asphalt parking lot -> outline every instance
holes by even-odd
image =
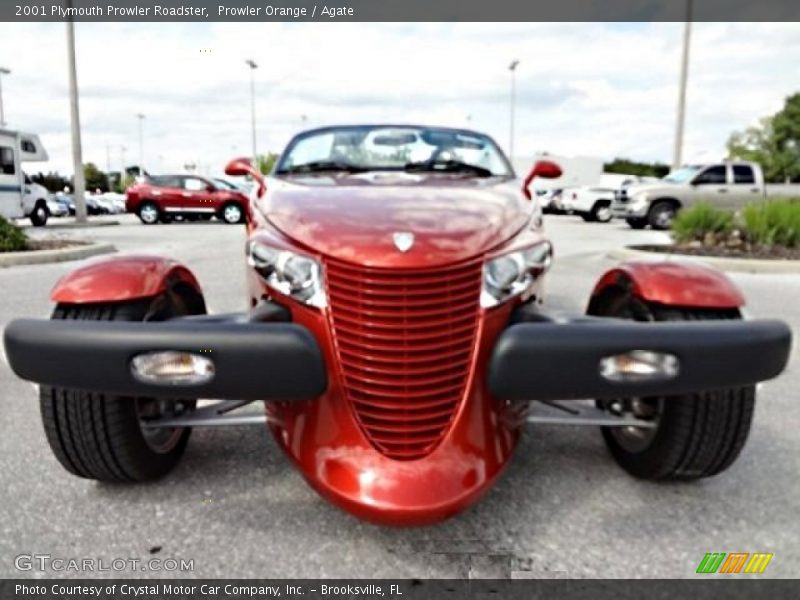
[[[14,558],[21,554],[48,554],[60,557],[194,559],[194,573],[143,574],[149,576],[246,577],[459,577],[463,576],[568,577],[691,577],[706,552],[771,552],[775,555],[763,577],[795,577],[800,558],[797,518],[800,511],[800,352],[796,343],[789,368],[781,378],[762,387],[751,437],[738,463],[718,477],[696,483],[653,484],[632,479],[614,464],[596,429],[543,426],[528,430],[507,473],[480,503],[467,512],[439,526],[404,530],[378,527],[358,521],[321,500],[287,462],[269,435],[258,427],[195,430],[181,465],[163,481],[135,486],[99,484],[69,476],[51,455],[42,431],[35,388],[13,376],[4,360],[0,362],[0,398],[3,408],[0,447],[0,577],[46,576],[41,573],[15,571]],[[212,312],[244,309],[243,228],[214,223],[144,226],[131,216],[122,216],[119,225],[81,230],[37,230],[35,234],[112,241],[121,252],[165,254],[183,261],[197,274]],[[549,280],[547,305],[564,310],[582,310],[595,279],[614,262],[604,257],[608,250],[627,244],[666,240],[664,233],[629,230],[625,224],[590,224],[573,217],[548,216],[547,228],[556,246],[556,261]],[[0,328],[15,317],[48,315],[48,291],[58,277],[75,267],[75,262],[0,269]],[[800,275],[731,274],[749,299],[749,317],[780,317],[800,332]],[[104,575],[144,575],[134,571]]]

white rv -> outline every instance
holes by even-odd
[[[30,182],[22,170],[22,162],[48,161],[48,155],[37,135],[8,130],[0,128],[0,215],[7,218],[29,217],[34,226],[44,226],[50,213],[47,206],[48,194],[44,187]]]

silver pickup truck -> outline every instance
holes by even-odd
[[[681,208],[689,207],[698,202],[705,201],[720,207],[736,210],[751,202],[779,196],[800,196],[800,184],[787,184],[765,185],[762,171],[758,163],[733,161],[713,164],[685,166],[672,172],[657,183],[634,185],[616,191],[612,207],[612,217],[624,219],[633,229],[640,229],[650,225],[653,229],[664,230],[669,228],[676,214]]]

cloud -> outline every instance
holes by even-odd
[[[521,156],[544,150],[565,155],[625,156],[637,159],[669,161],[672,152],[682,23],[508,23],[336,23],[184,24],[78,23],[76,29],[84,160],[118,169],[123,146],[129,164],[139,160],[137,113],[144,113],[144,163],[153,171],[180,170],[188,161],[217,174],[230,156],[250,152],[250,73],[243,60],[253,58],[260,66],[255,70],[259,150],[279,150],[293,133],[304,127],[346,122],[414,122],[475,127],[507,144],[511,59],[521,60],[517,73],[516,150]],[[800,77],[800,27],[795,23],[695,23],[693,29],[685,152],[686,159],[720,158],[729,133],[779,109],[785,96],[795,91]],[[13,73],[2,81],[7,119],[12,126],[41,134],[52,158],[46,167],[71,172],[64,24],[1,23],[0,56]]]

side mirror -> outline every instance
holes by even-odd
[[[257,193],[260,198],[266,192],[266,184],[263,176],[258,169],[253,166],[251,160],[245,156],[231,160],[225,167],[225,174],[229,176],[251,176],[258,183],[258,189]]]
[[[562,174],[562,170],[559,165],[551,161],[545,160],[538,160],[533,166],[531,170],[525,179],[522,187],[522,191],[525,197],[529,200],[533,197],[528,189],[532,181],[537,177],[552,179],[560,177]]]

